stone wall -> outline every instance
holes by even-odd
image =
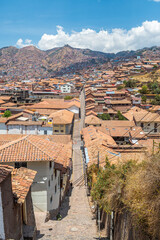
[[[141,231],[137,229],[136,228],[133,224],[132,220],[131,215],[127,210],[123,210],[120,212],[114,212],[113,216],[113,227],[111,231],[111,216],[103,211],[101,213],[101,229],[105,229],[106,237],[110,239],[111,232],[112,232],[112,239],[115,240],[151,240],[149,237],[144,234],[143,229]]]

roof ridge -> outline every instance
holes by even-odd
[[[39,149],[41,148],[32,142],[30,141],[32,140],[28,139],[26,140],[35,147],[44,154],[45,154],[50,158],[54,160],[56,160],[52,157],[46,152],[41,149]],[[29,136],[32,137],[36,137],[38,136],[28,135],[29,138]],[[38,138],[41,140],[46,141],[48,140],[44,139]],[[53,143],[51,141],[48,142]]]
[[[8,143],[4,144],[1,146],[0,145],[0,150],[4,149],[5,148],[9,147],[14,144],[18,142],[23,140],[28,137],[28,135],[24,135],[26,136],[23,136],[19,138]]]

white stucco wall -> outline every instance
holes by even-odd
[[[38,212],[42,212],[42,211],[46,212],[52,210],[57,209],[59,205],[60,193],[60,171],[57,170],[57,177],[55,177],[54,164],[52,161],[52,165],[50,169],[50,163],[45,161],[38,161],[36,162],[27,162],[27,168],[37,171],[34,181],[31,188],[31,192],[32,196],[34,211]],[[16,165],[13,163],[5,162],[7,163],[3,163],[14,167]],[[57,190],[55,194],[55,191],[55,185],[57,185]],[[52,195],[52,202],[50,201],[51,197]],[[52,178],[52,174],[53,176],[53,181]],[[50,187],[49,184],[49,180],[50,182]]]
[[[37,171],[37,173],[36,175],[33,183],[31,189],[32,196],[34,208],[35,211],[47,211],[47,179],[48,181],[47,170],[48,162],[41,162],[37,161],[39,162],[28,162],[27,164],[27,168]]]
[[[21,134],[22,132],[21,131],[21,127],[17,125],[8,125],[8,134]]]
[[[52,165],[50,169],[50,163],[48,162],[33,162],[29,163],[28,161],[27,167],[33,170],[36,170],[37,172],[36,176],[32,185],[32,196],[34,208],[35,211],[49,211],[55,209],[57,209],[59,205],[60,191],[60,182],[58,182],[58,180],[60,181],[60,171],[57,171],[57,176],[55,179],[54,168],[54,162],[52,162]],[[55,194],[55,186],[57,183],[57,191]],[[53,181],[52,178],[52,174],[53,176]],[[49,184],[49,180],[50,182],[50,187]],[[52,196],[52,200],[51,202],[51,198]]]
[[[0,134],[7,134],[7,128],[5,124],[6,123],[0,123]]]
[[[5,124],[0,124],[0,134],[23,134],[44,135],[44,130],[47,130],[47,135],[52,135],[53,133],[53,128],[51,127],[47,127],[35,125],[31,126],[15,125],[10,125],[6,126]],[[7,129],[8,127],[8,131],[7,133]]]
[[[2,200],[1,187],[0,189],[0,239],[5,240],[5,236],[4,225],[3,213]]]
[[[48,185],[48,211],[53,209],[57,209],[59,207],[60,193],[60,171],[57,170],[57,175],[55,178],[55,173],[54,169],[52,169],[49,174],[50,176],[50,188]],[[51,176],[53,173],[53,180],[51,180]],[[55,185],[57,190],[55,193]],[[50,200],[52,196],[52,203]]]
[[[49,127],[39,126],[38,131],[38,135],[44,135],[44,131],[46,130],[47,131],[47,135],[53,135],[53,127]]]
[[[151,132],[149,131],[153,131],[150,133],[154,133],[154,127],[155,129],[154,122],[149,123],[151,124],[145,123],[143,123],[143,131],[146,133]],[[160,133],[160,128],[159,124],[156,125],[158,125],[157,129],[157,133]],[[141,127],[141,123],[140,122],[136,124],[136,125]]]
[[[61,85],[61,89],[60,87],[62,93],[70,93],[71,91],[71,86],[70,86],[66,84],[62,86]]]

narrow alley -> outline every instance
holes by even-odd
[[[51,220],[45,223],[44,224],[43,218],[38,220],[37,224],[37,228],[39,231],[38,239],[45,240],[53,240],[51,239],[60,240],[88,240],[97,239],[97,233],[96,220],[93,218],[86,193],[86,188],[84,182],[84,177],[83,162],[80,147],[81,146],[80,131],[83,125],[84,116],[84,112],[82,108],[81,112],[82,116],[81,115],[81,120],[75,120],[74,126],[73,139],[73,172],[72,176],[73,188],[70,193],[65,199],[61,206],[60,213],[63,219],[59,221]]]

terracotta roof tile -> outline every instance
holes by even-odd
[[[53,120],[53,124],[71,124],[73,120],[74,114],[74,113],[67,110],[60,110],[56,112],[51,114],[49,117],[50,118],[54,119]]]
[[[13,169],[12,174],[11,172],[12,180],[12,190],[14,194],[18,199],[17,202],[20,203],[24,203],[26,197],[32,184],[34,179],[37,172],[26,168],[20,167],[22,168],[17,169]]]
[[[36,135],[24,135],[24,136],[0,146],[0,162],[18,162],[39,161],[53,161],[57,163],[62,165],[65,169],[68,165],[72,154],[71,151],[71,147],[67,144],[58,143],[52,142],[48,139],[43,139],[40,137]]]

